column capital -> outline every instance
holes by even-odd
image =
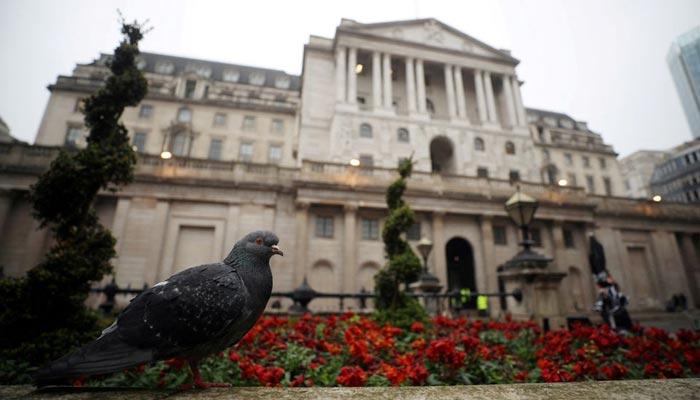
[[[345,212],[355,212],[357,211],[359,207],[357,203],[346,203],[342,205]]]
[[[296,201],[295,205],[298,210],[308,210],[310,206],[310,202],[308,201],[303,201],[299,200],[297,201]]]

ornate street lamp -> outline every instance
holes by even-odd
[[[517,192],[506,201],[505,208],[509,216],[522,231],[523,240],[522,244],[524,245],[526,251],[530,249],[533,243],[530,239],[529,230],[529,226],[539,205],[538,201],[524,193],[520,192],[519,186]]]
[[[505,209],[509,216],[513,221],[521,230],[523,239],[521,243],[523,250],[505,264],[505,268],[511,268],[518,267],[525,268],[529,267],[544,268],[553,260],[530,250],[534,243],[530,238],[529,227],[539,206],[538,201],[526,194],[522,193],[518,187],[517,192],[506,201],[505,205]]]
[[[438,278],[431,274],[428,270],[428,265],[427,261],[428,257],[431,252],[433,247],[433,243],[427,238],[423,237],[416,246],[423,258],[423,271],[419,279],[422,281],[438,282]]]

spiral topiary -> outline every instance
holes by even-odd
[[[375,306],[378,311],[376,316],[380,319],[387,319],[401,325],[425,319],[425,313],[417,300],[405,293],[401,286],[407,287],[410,283],[417,280],[421,271],[421,265],[420,261],[404,238],[407,231],[415,222],[415,215],[411,207],[404,202],[403,195],[407,186],[407,179],[412,173],[413,161],[411,157],[400,161],[398,169],[400,177],[389,186],[386,192],[386,200],[389,212],[382,231],[385,253],[389,263],[375,275],[375,293],[377,294]]]
[[[20,360],[35,366],[55,358],[93,337],[99,330],[97,317],[84,306],[92,281],[98,281],[113,270],[110,261],[115,255],[115,240],[110,231],[99,223],[94,204],[99,190],[114,190],[132,181],[136,158],[129,142],[127,130],[119,120],[125,108],[138,105],[147,93],[147,82],[136,66],[135,59],[139,53],[138,44],[144,33],[142,24],[122,22],[123,40],[116,49],[109,65],[112,73],[106,81],[105,86],[85,101],[83,107],[85,125],[90,130],[86,148],[76,151],[62,151],[31,188],[30,196],[34,209],[33,214],[43,227],[48,227],[53,234],[54,244],[40,264],[34,267],[23,278],[7,278],[0,280],[0,297],[4,303],[0,315],[0,360]]]

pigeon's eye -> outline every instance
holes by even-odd
[[[258,245],[262,245],[263,243],[263,239],[262,237],[258,237],[257,239],[256,237],[256,244]]]

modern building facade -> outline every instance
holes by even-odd
[[[650,188],[652,176],[656,167],[668,158],[670,154],[668,151],[660,151],[640,150],[629,155],[619,160],[620,169],[623,178],[624,194],[626,197],[650,199],[655,195]]]
[[[667,158],[664,162],[657,164],[652,175],[650,185],[653,195],[660,195],[664,200],[686,203],[700,203],[700,138],[678,146],[672,150]]]
[[[682,104],[692,135],[696,138],[700,137],[700,25],[690,31],[678,37],[672,45],[667,55],[667,62]]]
[[[416,164],[405,196],[419,220],[407,235],[411,244],[426,236],[435,244],[429,259],[430,268],[447,290],[465,286],[475,291],[498,291],[498,267],[518,252],[518,233],[502,206],[518,187],[541,202],[532,231],[537,251],[554,258],[554,268],[567,273],[556,299],[564,314],[589,312],[595,293],[587,262],[587,236],[592,232],[604,244],[611,271],[634,301],[631,309],[641,312],[660,310],[669,297],[682,292],[700,306],[700,211],[695,207],[622,198],[622,180],[613,149],[581,122],[563,114],[524,109],[514,57],[433,19],[370,24],[342,19],[333,38],[311,37],[304,49],[302,77],[279,71],[145,53],[139,61],[151,87],[146,100],[123,115],[139,159],[133,184],[116,193],[104,193],[96,203],[101,220],[118,239],[115,277],[120,286],[152,284],[188,266],[220,260],[238,238],[255,229],[276,230],[286,257],[273,259],[274,291],[290,291],[306,278],[314,289],[326,292],[354,292],[373,289],[373,277],[385,262],[380,232],[386,213],[384,191],[397,176],[396,165],[401,158],[413,156]],[[79,101],[102,85],[106,71],[104,56],[50,85],[51,96],[34,146],[3,145],[0,161],[0,262],[8,276],[18,276],[37,262],[51,241],[46,232],[36,229],[26,197],[28,187],[61,146],[80,146],[84,142]],[[315,300],[311,306],[317,310],[338,310],[337,301]],[[174,156],[170,160],[159,157],[166,149]],[[489,306],[498,310],[496,299]]]

